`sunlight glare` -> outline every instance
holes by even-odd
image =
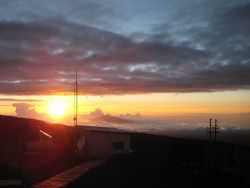
[[[63,101],[55,100],[56,101],[52,101],[49,105],[48,108],[48,112],[50,116],[55,117],[60,117],[64,115],[66,111],[67,107],[67,106]]]

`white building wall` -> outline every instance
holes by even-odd
[[[130,151],[130,135],[128,134],[124,134],[112,132],[105,132],[99,131],[101,132],[95,131],[87,131],[86,134],[86,153],[91,156],[98,157],[102,157],[111,156],[115,154],[122,153],[129,153]],[[114,144],[115,142],[119,142],[124,144],[124,148],[122,150],[118,149],[115,149]]]

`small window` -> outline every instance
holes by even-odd
[[[113,145],[114,149],[117,150],[124,150],[124,143],[122,142],[114,142]]]

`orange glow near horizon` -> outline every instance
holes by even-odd
[[[123,95],[86,96],[80,95],[79,98],[79,114],[88,114],[97,108],[101,108],[104,113],[115,115],[130,113],[130,114],[139,113],[143,115],[162,115],[172,113],[182,114],[183,113],[219,113],[223,114],[236,113],[250,113],[250,91],[246,90],[240,90],[238,91],[233,91],[194,93],[182,93],[178,94],[170,93],[135,94]],[[19,99],[16,101],[0,101],[1,107],[0,114],[15,115],[15,109],[11,104],[18,103],[26,103],[31,104],[33,109],[38,113],[43,114],[48,114],[48,107],[49,109],[49,114],[51,118],[66,116],[72,116],[73,112],[73,96],[6,96],[0,96],[0,98],[8,98]],[[61,101],[55,103],[52,101]]]

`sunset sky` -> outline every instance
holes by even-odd
[[[79,0],[75,1],[65,0],[20,0],[6,1],[0,0],[0,114],[36,118],[48,120],[56,118],[47,113],[51,104],[57,101],[65,106],[65,116],[71,116],[73,112],[73,87],[75,70],[77,66],[79,77],[79,115],[88,114],[100,108],[103,112],[116,115],[125,114],[162,115],[172,113],[214,113],[227,114],[250,113],[250,0],[218,0],[214,1],[202,0],[110,0]]]

